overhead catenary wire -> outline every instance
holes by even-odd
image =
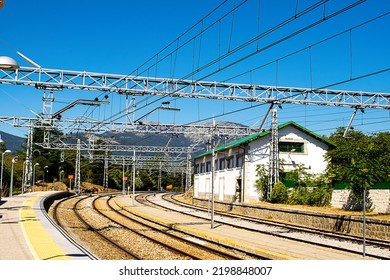
[[[181,79],[185,79],[192,76],[194,72],[198,72],[208,67],[213,64],[217,61],[224,58],[254,42],[262,37],[275,31],[296,19],[302,16],[320,6],[329,0],[324,0],[318,2],[302,11],[298,13],[296,13],[291,17],[283,22],[266,31],[236,48],[223,55],[219,57],[215,60],[201,67],[197,67],[197,69],[186,75]],[[216,21],[215,21],[210,25],[206,28],[202,28],[202,32],[191,38],[196,38],[200,34],[202,34],[206,30],[217,23],[223,18],[232,13],[247,1],[242,1],[239,5],[235,5],[234,8],[220,18]],[[193,39],[190,39],[184,43],[180,47],[186,44]],[[231,66],[230,64],[228,67],[225,67],[217,72],[221,71]],[[196,24],[203,23],[203,19],[202,19]],[[159,60],[153,65],[155,66],[161,60]],[[162,52],[160,52],[155,56],[157,57]],[[205,77],[212,75],[210,74],[202,78],[207,78]],[[241,61],[242,60],[237,60],[237,63]],[[150,66],[148,70],[151,68]],[[174,50],[177,51],[178,49]],[[136,68],[139,69],[140,67]]]
[[[326,41],[336,37],[336,36],[340,36],[340,35],[345,33],[346,32],[350,32],[350,30],[356,29],[373,21],[383,17],[389,14],[388,12],[372,19],[368,20],[363,23],[357,25],[347,30],[334,35],[310,45],[311,46],[306,47],[294,52],[287,55],[276,60],[274,61],[278,61],[281,59],[285,58],[303,50],[312,48],[313,47]],[[374,75],[380,73],[380,72],[376,73],[371,73],[371,75]],[[361,78],[366,77],[370,74],[368,74],[364,76]],[[321,87],[323,88],[328,87],[329,85],[325,86]],[[199,112],[198,114],[198,120],[199,118]],[[249,70],[252,71],[253,71],[253,69]],[[354,78],[357,79],[357,78],[358,77]]]
[[[177,50],[178,45],[180,45],[177,40],[172,41],[176,44],[176,49],[174,54],[177,54],[178,48]],[[298,0],[296,3],[295,16],[297,13]],[[111,111],[111,119],[112,121],[114,114],[113,116],[113,111]],[[149,103],[147,104],[150,105],[156,102],[157,102],[157,100]],[[123,116],[123,112],[125,112],[125,110],[121,110],[122,114],[122,118]],[[172,53],[170,56],[170,59],[174,58],[173,57]],[[372,75],[375,75],[379,73],[379,72],[377,73],[372,73]],[[362,76],[362,78],[367,77],[369,76]],[[115,106],[111,105],[111,109],[112,108]],[[198,120],[200,118],[199,114],[198,116]],[[178,56],[175,56],[175,60],[177,57]],[[220,69],[221,71],[225,69]],[[161,98],[165,98],[167,97],[163,97]],[[218,64],[220,62],[219,60]],[[338,81],[341,82],[343,81]],[[387,71],[386,69],[385,71]],[[210,74],[209,72],[208,74]],[[159,98],[158,100],[160,100]],[[174,100],[176,100],[175,98]],[[117,116],[119,116],[118,114]],[[325,8],[324,9],[325,11]]]

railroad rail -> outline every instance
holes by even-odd
[[[81,211],[80,204],[90,196],[72,196],[74,197],[67,198],[56,204],[55,208],[53,211],[55,221],[65,230],[69,231],[69,234],[76,236],[80,243],[88,244],[92,248],[99,254],[101,259],[129,259],[140,260],[142,258],[133,252],[125,248],[113,240],[109,238],[102,233],[84,218],[80,212]],[[95,246],[89,242],[93,239]]]
[[[92,260],[98,260],[98,257],[94,255],[91,251],[84,246],[78,242],[64,229],[64,225],[61,219],[57,214],[58,213],[57,208],[58,210],[59,203],[55,203],[53,207],[52,206],[52,211],[42,211],[44,215],[47,219],[60,233],[62,235],[74,245],[82,251],[86,256]],[[45,209],[44,204],[44,200],[41,200],[41,209]],[[66,198],[70,200],[70,197]]]
[[[216,210],[215,213],[229,217],[243,219],[250,221],[259,222],[259,221],[265,224],[275,226],[282,226],[289,229],[293,230],[297,230],[312,233],[317,233],[327,237],[333,238],[337,238],[341,237],[347,240],[361,244],[362,242],[362,238],[357,236],[350,235],[341,233],[337,233],[321,229],[321,230],[314,229],[310,227],[304,226],[299,226],[286,223],[280,221],[276,222],[268,219],[258,218],[259,217],[254,218],[247,215],[229,213],[225,211],[220,211]],[[390,250],[390,241],[384,240],[380,240],[372,238],[365,238],[369,245],[386,248]],[[196,206],[186,203],[175,198],[176,195],[172,195],[167,194],[163,198],[168,201],[196,209],[205,209],[204,207]]]
[[[80,242],[91,248],[102,259],[182,259],[199,260],[203,259],[214,260],[228,260],[255,259],[251,256],[238,252],[232,252],[224,248],[217,248],[208,244],[201,244],[203,242],[194,238],[192,240],[180,233],[167,232],[167,228],[163,228],[155,224],[153,225],[146,221],[141,221],[117,205],[114,200],[115,194],[105,194],[103,195],[86,195],[74,196],[55,203],[52,210],[53,220],[61,227]],[[131,245],[128,243],[140,243],[142,248],[138,250],[136,245]],[[131,231],[132,237],[124,237],[129,235]],[[100,247],[104,247],[103,251]]]
[[[107,207],[100,212],[111,220],[119,223],[123,226],[144,236],[144,237],[153,239],[153,241],[160,243],[165,246],[178,251],[189,256],[193,259],[201,260],[202,259],[229,259],[234,260],[245,259],[238,254],[227,251],[220,248],[214,248],[209,245],[211,244],[200,244],[201,239],[195,240],[188,239],[188,235],[183,236],[181,233],[180,236],[177,232],[169,231],[169,228],[157,224],[143,218],[139,218],[122,207],[115,201],[114,196],[109,197],[106,202]]]
[[[361,238],[334,233],[326,232],[309,228],[290,225],[272,221],[218,211],[214,212],[220,216],[224,216],[223,220],[219,219],[218,223],[237,227],[262,233],[315,245],[357,254],[361,254],[362,242]],[[371,239],[367,239],[366,244],[366,256],[379,259],[390,260],[390,242]],[[204,213],[208,211],[206,208],[188,204],[173,198],[173,194],[160,195],[164,200],[170,203],[174,203],[183,207],[190,208]],[[151,200],[152,196],[149,195],[146,199],[148,199],[148,203],[153,204],[157,207],[161,207],[173,211],[180,211],[173,208]],[[192,216],[199,217],[199,214],[182,210],[181,213]],[[238,225],[240,224],[247,223],[246,225]],[[256,226],[261,226],[261,228]]]

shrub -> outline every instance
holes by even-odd
[[[273,203],[286,203],[288,199],[287,187],[281,182],[279,180],[274,186],[270,194],[270,201]]]

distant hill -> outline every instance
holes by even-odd
[[[3,131],[0,131],[1,137],[1,138],[5,143],[5,148],[10,150],[13,152],[15,152],[17,150],[23,150],[23,146],[27,145],[26,144],[26,138],[19,137],[11,134],[9,134]]]
[[[185,135],[157,134],[147,133],[125,132],[115,133],[117,132],[106,132],[98,135],[100,139],[104,140],[110,139],[111,143],[123,145],[155,146],[163,146],[168,145],[171,147],[187,147],[195,144],[206,147],[206,143],[210,141],[210,135],[190,134]],[[226,126],[238,126],[243,127],[243,125],[237,123],[227,122],[223,122],[221,121],[216,123],[217,125]],[[206,123],[204,124],[208,126],[212,124]],[[231,140],[235,137],[231,137],[230,141]]]

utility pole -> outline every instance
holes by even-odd
[[[278,134],[278,124],[277,109],[272,109],[271,132],[270,145],[269,168],[269,172],[268,187],[267,198],[268,202],[270,199],[270,195],[273,187],[275,183],[279,181],[279,152],[278,145],[279,141]]]
[[[108,165],[109,161],[108,154],[108,149],[106,149],[104,159],[104,173],[103,186],[105,191],[107,191],[108,187]]]
[[[216,135],[215,130],[216,124],[215,126],[215,121],[213,118],[213,128],[211,138],[212,151],[211,158],[211,229],[215,228],[214,227],[214,213],[215,203],[214,199],[215,187],[215,142]]]
[[[159,168],[158,183],[158,190],[161,191],[162,191],[162,172],[161,168],[162,170],[162,164],[160,160],[159,164]]]
[[[127,178],[125,176],[125,157],[123,157],[122,166],[122,194],[125,195],[126,195],[126,191],[125,187]]]
[[[135,185],[136,175],[136,164],[135,149],[133,151],[133,158],[132,175],[132,190],[133,188],[132,193],[133,193],[132,198],[132,202],[134,206],[135,193],[135,189],[136,183]]]
[[[188,191],[191,186],[192,167],[191,157],[191,153],[192,149],[187,152],[187,162],[186,175],[185,188],[184,192]]]
[[[80,149],[81,145],[80,140],[79,138],[77,141],[77,148],[76,159],[75,176],[75,182],[74,189],[76,194],[80,194]]]
[[[42,119],[44,126],[51,127],[53,123],[52,117],[53,113],[54,94],[53,90],[50,90],[48,94],[46,90],[44,90],[43,96],[42,101],[43,99],[43,108],[42,113],[44,118]],[[50,139],[50,130],[45,128],[44,133],[44,143],[49,143]]]
[[[33,127],[31,123],[30,124],[27,140],[26,155],[26,157],[24,167],[23,177],[22,192],[23,194],[29,188],[31,188],[32,184],[32,163],[32,158],[33,160],[32,154],[33,134]]]

